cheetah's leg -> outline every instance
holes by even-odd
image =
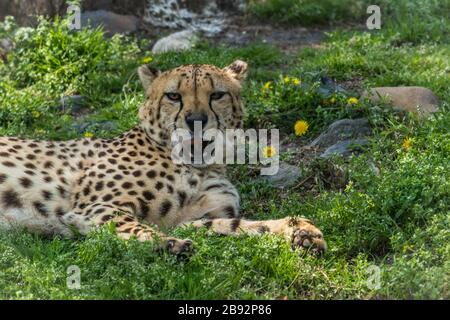
[[[221,181],[217,182],[213,181],[208,183],[205,187],[205,192],[200,194],[191,206],[183,211],[178,221],[174,225],[182,226],[187,225],[191,225],[198,228],[202,227],[206,227],[214,232],[225,235],[239,235],[243,234],[258,235],[268,232],[269,233],[281,235],[290,242],[293,248],[306,248],[310,251],[320,253],[326,250],[327,245],[320,230],[314,226],[313,222],[307,219],[290,217],[274,220],[252,221],[239,218],[239,197],[235,187],[228,182]]]
[[[321,253],[325,251],[327,247],[321,231],[308,219],[287,217],[282,219],[273,220],[253,221],[237,218],[228,218],[206,219],[197,220],[192,222],[184,223],[183,226],[193,226],[198,228],[205,227],[214,232],[225,235],[240,235],[244,234],[255,235],[260,235],[264,233],[271,233],[280,235],[287,239],[291,244],[293,249],[298,247],[307,249],[315,253]]]
[[[117,207],[107,204],[96,203],[88,206],[84,209],[84,213],[90,218],[91,226],[100,226],[106,223],[114,223],[117,234],[120,238],[127,240],[134,236],[140,241],[155,241],[158,245],[157,249],[165,249],[174,255],[189,254],[192,249],[192,241],[188,239],[183,240],[168,236],[151,226],[140,222],[132,213]]]

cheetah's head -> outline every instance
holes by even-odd
[[[194,132],[194,124],[201,123],[203,132],[209,129],[217,129],[223,132],[227,129],[243,128],[243,107],[240,96],[241,82],[245,79],[247,71],[247,63],[238,60],[222,69],[212,65],[186,65],[162,73],[144,66],[139,67],[138,73],[145,90],[147,100],[140,110],[139,115],[142,127],[150,137],[161,145],[170,146],[172,133],[179,128]]]

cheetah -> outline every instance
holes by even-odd
[[[145,91],[146,100],[139,110],[139,125],[113,139],[87,138],[65,141],[41,141],[7,137],[0,137],[0,226],[6,229],[17,226],[38,234],[72,237],[75,233],[83,235],[106,223],[112,223],[118,236],[123,239],[135,238],[140,241],[153,241],[157,247],[176,255],[190,255],[194,246],[191,240],[174,238],[161,231],[179,226],[205,227],[216,233],[224,235],[259,235],[267,232],[283,236],[294,248],[299,247],[314,252],[323,252],[326,248],[326,243],[320,230],[308,219],[288,217],[276,220],[252,221],[239,217],[239,193],[226,176],[225,165],[214,164],[203,166],[175,163],[171,159],[171,133],[179,127],[192,131],[195,123],[200,121],[205,129],[243,128],[244,110],[240,95],[242,83],[246,76],[248,67],[245,62],[238,60],[223,69],[212,65],[188,65],[162,72],[143,66],[138,67],[138,74]]]

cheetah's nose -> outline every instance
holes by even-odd
[[[199,112],[194,112],[192,113],[188,113],[185,118],[185,120],[188,126],[193,133],[194,129],[194,125],[196,121],[201,122],[202,127],[202,131],[207,122],[208,122],[208,117],[205,113]]]

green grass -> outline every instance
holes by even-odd
[[[291,251],[287,243],[274,236],[232,238],[206,234],[206,230],[176,229],[170,234],[194,239],[197,253],[188,261],[180,261],[168,255],[154,253],[151,244],[119,240],[109,228],[103,228],[85,237],[73,240],[38,237],[20,230],[0,233],[0,299],[176,299],[257,299],[273,299],[286,296],[290,299],[370,299],[387,298],[448,299],[450,274],[449,157],[450,153],[449,46],[444,29],[428,38],[387,28],[378,32],[337,32],[330,34],[323,46],[287,56],[270,46],[259,44],[238,48],[211,48],[203,42],[193,49],[182,53],[154,56],[150,65],[164,69],[184,63],[213,63],[223,66],[238,58],[249,61],[252,70],[244,90],[248,126],[275,127],[301,144],[312,139],[332,121],[345,117],[368,117],[375,134],[362,155],[346,161],[336,158],[305,167],[317,178],[317,184],[310,188],[291,188],[280,192],[266,183],[253,179],[255,171],[245,166],[231,167],[231,177],[238,187],[242,198],[243,212],[247,218],[264,219],[300,215],[313,219],[323,231],[330,249],[322,258]],[[104,42],[101,30],[88,30],[77,33],[67,32],[63,20],[52,23],[42,21],[37,30],[28,30],[28,37],[11,36],[14,25],[0,25],[0,36],[10,35],[17,47],[8,57],[8,63],[0,65],[0,134],[17,135],[36,138],[68,139],[83,135],[70,128],[75,118],[58,110],[60,96],[76,93],[86,96],[92,112],[88,119],[113,121],[118,127],[114,131],[92,130],[96,136],[110,137],[133,126],[137,121],[136,113],[144,98],[134,69],[148,53],[143,50],[145,43],[122,37]],[[361,101],[355,106],[349,106],[346,101],[351,94],[320,93],[318,81],[324,74],[341,81],[358,81],[362,87],[377,85],[422,85],[430,88],[441,98],[441,110],[427,120],[391,111],[388,107]],[[326,168],[344,169],[346,178],[343,188],[320,182]],[[77,265],[81,271],[81,290],[67,289],[67,267]],[[292,126],[297,118],[307,119],[311,126],[306,137],[293,137]],[[381,288],[368,287],[369,267],[375,265],[381,269]],[[285,75],[302,78],[302,85],[284,84]],[[401,148],[404,137],[411,137],[413,142],[409,152]],[[268,93],[261,90],[267,80],[274,84]],[[373,162],[380,170],[379,176],[372,171],[367,162]],[[439,21],[439,15],[425,21]],[[412,20],[410,24],[420,25],[420,21]]]
[[[376,2],[365,0],[323,0],[319,1],[311,0],[248,0],[248,15],[261,22],[270,22],[288,27],[299,25],[307,26],[314,25],[332,25],[354,24],[365,25],[370,14],[366,13],[368,5],[379,5],[381,15],[381,26],[384,32],[389,29],[388,33],[399,41],[412,42],[425,42],[429,41],[446,42],[450,33],[450,27],[448,23],[450,8],[450,0],[399,0],[395,1],[381,0]]]
[[[249,0],[247,9],[249,14],[259,20],[265,21],[269,20],[275,23],[286,25],[300,25],[323,24],[331,24],[345,20],[356,21],[364,17],[367,6],[371,4],[368,0],[325,0],[321,1],[307,0]]]

